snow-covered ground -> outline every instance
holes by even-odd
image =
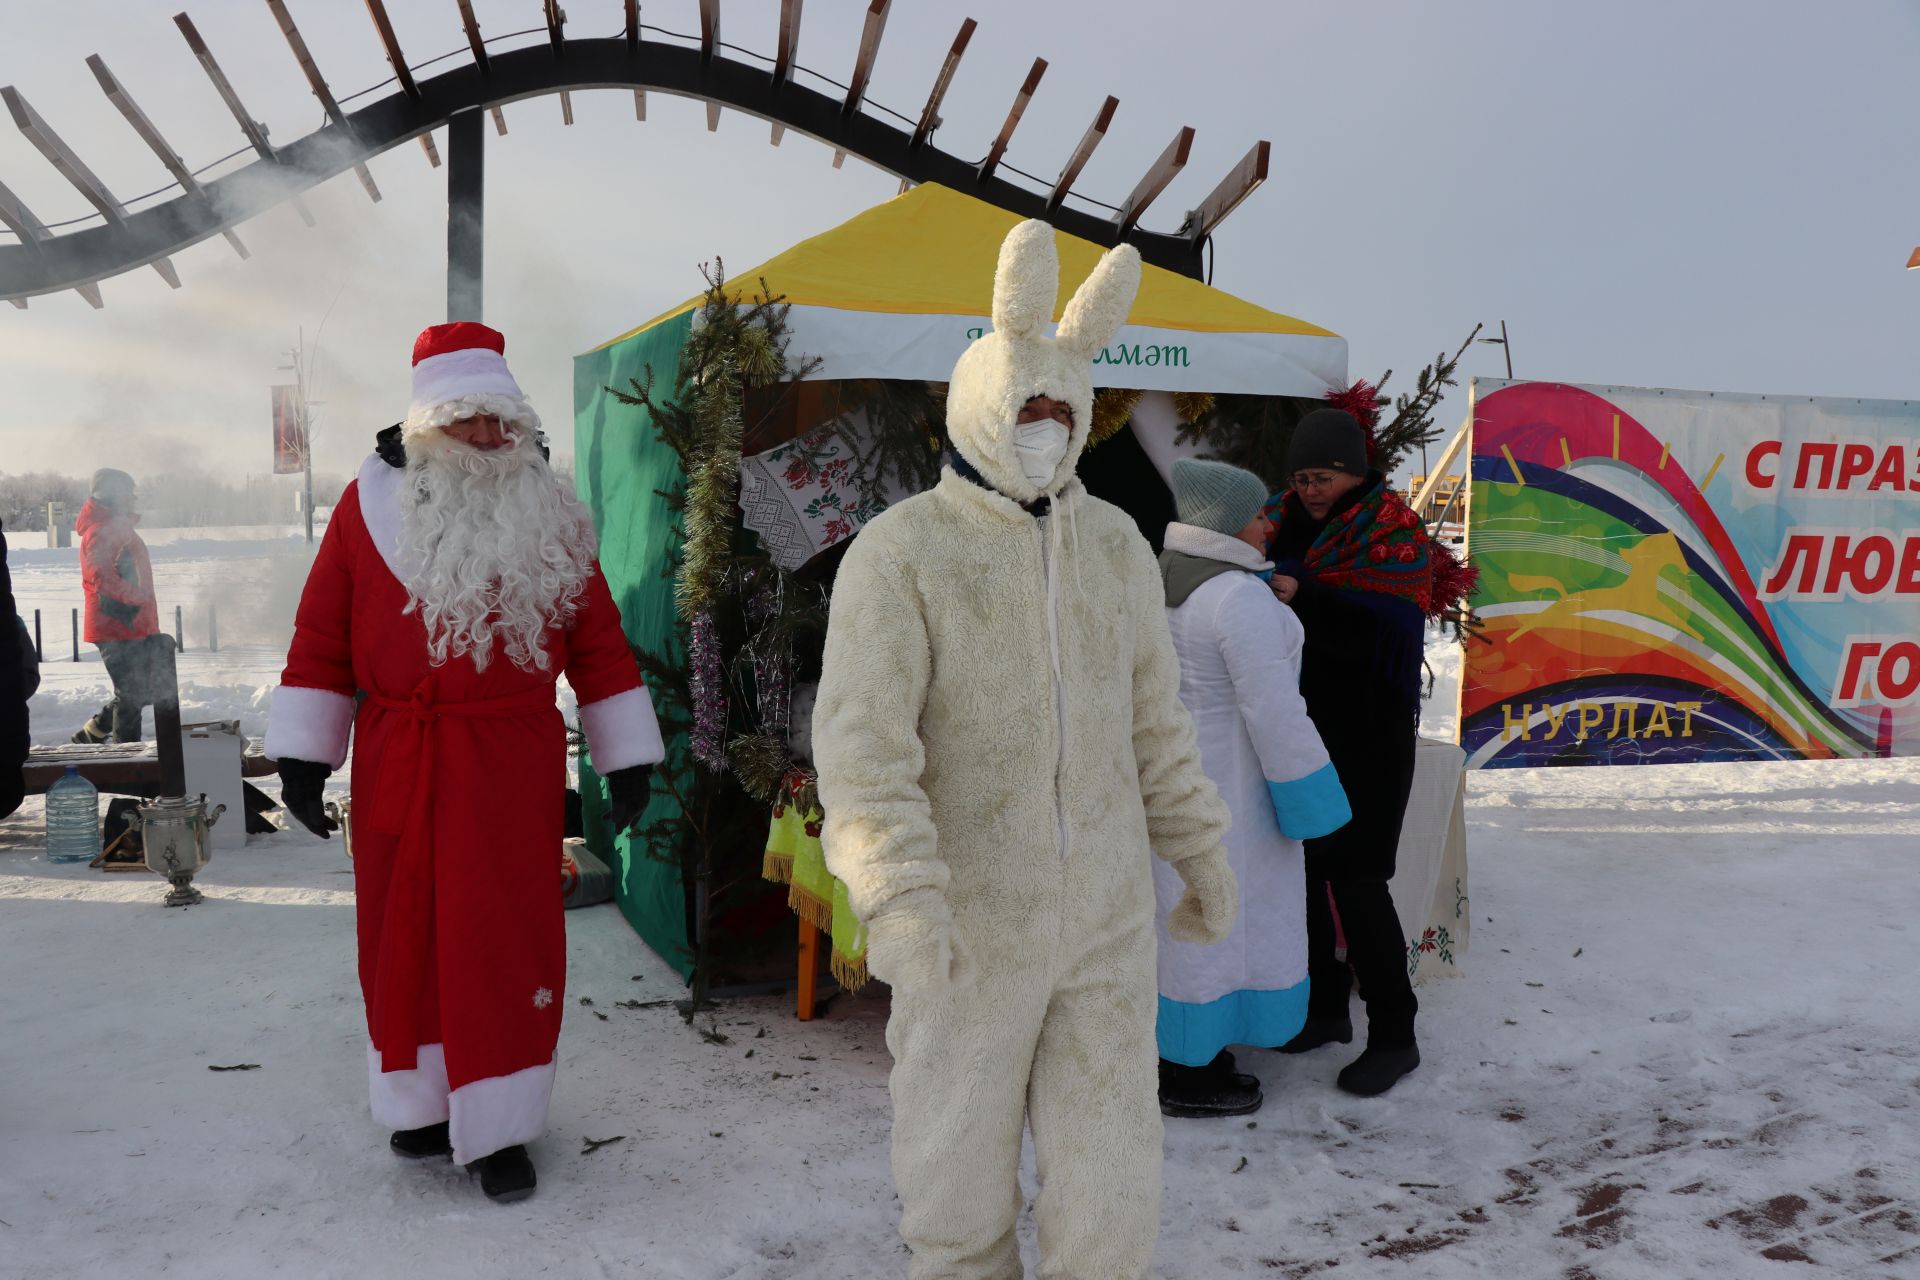
[[[1469,784],[1473,940],[1462,977],[1421,986],[1423,1067],[1384,1099],[1353,1100],[1331,1084],[1351,1050],[1240,1056],[1266,1083],[1267,1106],[1249,1121],[1169,1121],[1158,1276],[1401,1277],[1609,1280],[1619,1277],[1920,1276],[1920,988],[1910,976],[1920,937],[1920,760],[1844,764],[1586,769],[1474,775]],[[460,1170],[394,1160],[365,1110],[364,1032],[354,977],[351,868],[337,845],[286,832],[218,857],[202,876],[205,905],[168,911],[156,879],[46,864],[38,801],[0,827],[0,1181],[0,1277],[660,1276],[696,1280],[843,1280],[904,1274],[887,1163],[885,997],[839,998],[819,1022],[798,1024],[785,997],[736,999],[690,1028],[667,1006],[677,983],[608,906],[569,913],[572,976],[551,1134],[535,1147],[542,1190],[523,1204],[492,1206]],[[188,717],[236,716],[257,734],[278,663],[275,609],[261,605],[260,635],[182,658]],[[270,551],[222,556],[156,552],[156,575],[193,599],[217,581],[224,638],[229,601],[290,602],[300,560]],[[98,661],[51,664],[34,710],[36,740],[56,740],[107,688]],[[67,608],[59,564],[15,563],[26,607]],[[1441,647],[1431,734],[1448,734],[1458,655]]]

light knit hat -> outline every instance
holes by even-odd
[[[1236,535],[1266,508],[1269,497],[1265,483],[1252,472],[1218,461],[1182,458],[1172,464],[1172,487],[1178,520],[1182,523],[1230,536]]]
[[[135,496],[135,482],[127,472],[113,468],[102,468],[93,473],[90,489],[90,497],[111,505],[125,504]]]

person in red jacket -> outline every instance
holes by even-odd
[[[265,754],[278,761],[284,806],[322,838],[336,825],[323,813],[322,784],[353,747],[352,820],[359,972],[368,1021],[371,1108],[403,1158],[451,1157],[476,1171],[489,1198],[515,1200],[534,1191],[536,1175],[525,1145],[544,1133],[565,999],[566,944],[560,871],[566,779],[566,728],[556,702],[556,678],[566,674],[596,770],[607,781],[616,831],[633,825],[647,802],[651,768],[665,753],[655,714],[598,562],[591,516],[547,466],[538,419],[506,367],[502,335],[474,322],[431,326],[415,342],[412,403],[404,423],[386,430],[337,504],[303,591],[287,664],[272,703]]]
[[[114,697],[71,737],[75,743],[141,742],[143,710],[169,691],[160,688],[165,657],[171,655],[172,639],[159,632],[151,565],[146,545],[135,530],[138,522],[134,479],[124,471],[105,467],[94,474],[90,498],[77,515],[75,527],[81,539],[81,564],[85,605],[84,639],[98,648],[113,684]]]

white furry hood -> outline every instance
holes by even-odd
[[[1068,304],[1052,339],[1044,331],[1058,296],[1059,265],[1054,228],[1038,219],[1019,223],[1003,241],[996,270],[991,331],[972,343],[957,362],[949,386],[946,417],[953,446],[1000,492],[1023,503],[1057,492],[1072,476],[1090,428],[1093,393],[1091,361],[1126,320],[1141,279],[1139,251],[1125,244],[1107,252]],[[1037,487],[1024,475],[1012,441],[1016,417],[1027,400],[1042,395],[1068,403],[1075,417],[1067,452],[1050,483]]]

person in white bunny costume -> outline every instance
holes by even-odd
[[[949,387],[947,418],[954,454],[937,485],[878,516],[854,540],[836,580],[814,727],[827,861],[869,931],[869,969],[892,986],[893,1168],[912,1280],[1016,1280],[1024,1275],[1015,1237],[1023,1124],[1031,1126],[1041,1184],[1036,1204],[1041,1276],[1051,1280],[1134,1280],[1148,1275],[1159,1221],[1162,1121],[1157,1099],[1155,892],[1150,851],[1174,865],[1187,887],[1167,926],[1175,938],[1216,942],[1232,929],[1239,895],[1222,846],[1229,814],[1202,770],[1152,552],[1127,514],[1087,495],[1073,473],[1091,422],[1091,360],[1123,323],[1139,284],[1139,253],[1123,245],[1104,256],[1047,338],[1060,273],[1053,229],[1037,219],[1014,227],[999,251],[991,330],[960,356]]]

